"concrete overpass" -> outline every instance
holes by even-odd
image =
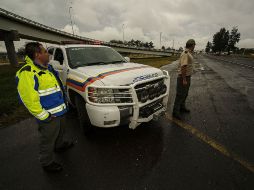
[[[71,34],[36,22],[0,8],[0,40],[4,41],[6,47],[9,60],[11,64],[16,65],[17,63],[17,56],[15,52],[15,49],[13,41],[18,41],[21,39],[36,40],[34,41],[46,42],[54,44],[61,44],[62,41],[82,41],[86,43],[99,43],[103,45],[111,46],[117,51],[121,53],[133,53],[153,55],[162,56],[168,56],[172,55],[173,51],[162,51],[153,49],[151,50],[143,48],[139,48],[126,46],[118,44],[108,43],[110,42],[104,42],[93,39]]]

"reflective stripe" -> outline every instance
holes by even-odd
[[[64,102],[62,105],[61,103],[61,105],[56,107],[52,109],[46,110],[52,114],[59,112],[67,108],[66,107],[65,103]]]
[[[40,93],[48,92],[54,90],[58,88],[61,89],[58,87],[51,87],[53,88],[49,88],[45,90],[38,90],[39,94]]]
[[[44,96],[52,94],[56,92],[61,91],[60,87],[52,87],[54,88],[50,88],[45,90],[41,90],[37,91],[39,92],[39,96]]]
[[[48,115],[48,112],[45,110],[43,110],[40,114],[36,115],[36,117],[42,120],[43,119]]]
[[[41,93],[40,92],[39,96],[44,96],[52,94],[56,92],[62,91],[59,89],[55,89],[57,90],[53,90],[49,92]]]

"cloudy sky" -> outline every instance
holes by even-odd
[[[22,16],[52,27],[72,33],[69,10],[74,24],[74,32],[79,35],[91,38],[107,41],[114,39],[123,40],[123,29],[125,36],[125,40],[137,39],[146,42],[153,41],[157,48],[160,46],[160,32],[162,35],[162,44],[166,47],[172,47],[174,42],[174,48],[184,47],[186,41],[190,38],[195,38],[197,45],[197,49],[203,49],[208,41],[212,41],[212,36],[223,27],[231,31],[233,26],[237,26],[241,34],[241,40],[238,46],[245,47],[254,48],[254,25],[252,24],[254,17],[254,0],[156,0],[42,0],[1,0],[1,8],[8,10]],[[3,43],[0,44],[3,48]]]

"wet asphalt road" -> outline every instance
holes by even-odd
[[[168,119],[163,117],[159,121],[141,125],[135,130],[129,130],[127,126],[109,129],[97,129],[93,135],[88,138],[83,135],[74,113],[68,115],[67,124],[68,135],[77,139],[78,143],[70,150],[57,156],[58,161],[64,164],[64,171],[59,174],[47,174],[41,170],[38,160],[38,134],[34,119],[26,120],[16,125],[1,129],[0,134],[1,143],[0,148],[0,190],[11,189],[86,189],[91,190],[96,189],[123,190],[141,189],[145,190],[154,189],[237,189],[254,189],[254,173],[231,157],[225,155],[197,137]],[[250,164],[254,163],[254,80],[253,69],[232,64],[202,56],[198,56],[195,65],[195,73],[192,78],[192,83],[187,103],[192,112],[188,115],[184,115],[184,123],[188,124],[223,145],[229,150],[239,156]],[[168,113],[171,113],[175,94],[176,72],[176,63],[163,67],[171,74],[171,93],[170,91]]]
[[[237,64],[244,67],[248,67],[254,69],[254,60],[249,58],[241,57],[232,55],[228,56],[223,55],[219,56],[205,55],[213,59],[215,59],[227,62],[234,64]]]

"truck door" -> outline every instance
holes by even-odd
[[[55,70],[58,71],[59,75],[59,77],[60,77],[62,81],[64,86],[66,86],[67,72],[68,69],[67,64],[67,59],[66,54],[65,56],[62,50],[63,49],[57,48],[55,49],[54,58],[52,64]]]

